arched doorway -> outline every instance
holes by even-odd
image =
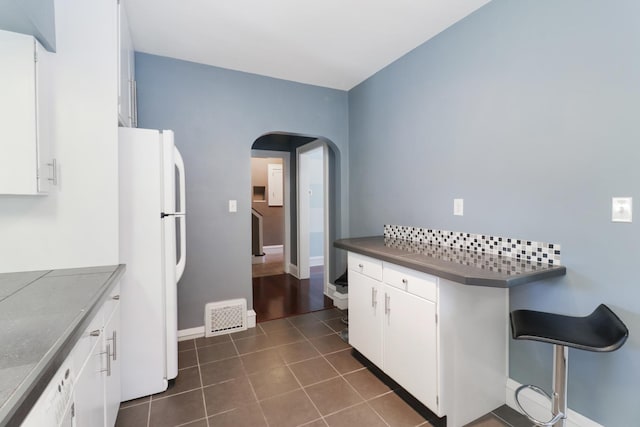
[[[267,184],[262,186],[259,179],[252,178],[252,259],[254,308],[260,321],[333,307],[332,288],[334,251],[331,244],[335,236],[335,225],[337,218],[336,204],[337,160],[340,154],[334,144],[326,138],[278,132],[266,134],[256,139],[252,145],[252,175],[257,171],[277,170],[282,165],[281,173],[283,178],[282,201],[278,200],[279,191],[275,191]],[[266,244],[274,242],[272,231],[264,229],[270,223],[273,227],[274,210],[282,213],[281,257],[276,256],[278,245]],[[321,169],[321,177],[313,174]],[[274,261],[276,265],[269,265],[269,261]],[[318,157],[317,149],[323,154]],[[261,179],[264,184],[269,179]]]

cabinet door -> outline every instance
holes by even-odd
[[[109,357],[109,361],[105,375],[104,387],[105,427],[114,427],[121,398],[120,371],[119,345],[120,311],[120,305],[117,304],[110,319],[106,324],[104,336],[105,360]]]
[[[349,274],[349,343],[378,367],[382,367],[382,325],[383,315],[382,306],[381,283],[350,269]]]
[[[425,405],[435,412],[439,412],[437,394],[438,387],[437,362],[437,340],[436,307],[433,302],[423,299],[388,285],[384,285],[384,295],[382,301],[385,314],[383,331],[384,351],[383,356],[385,372]]]
[[[76,426],[104,426],[104,388],[103,364],[104,354],[102,354],[102,340],[98,340],[92,349],[91,353],[88,360],[77,379],[74,394]]]
[[[0,126],[2,133],[0,140],[0,194],[38,194],[37,175],[38,171],[36,87],[36,43],[34,37],[0,30],[0,67],[2,78],[0,78]]]

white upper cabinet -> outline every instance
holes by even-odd
[[[118,4],[119,48],[119,90],[118,103],[119,125],[126,127],[137,127],[137,111],[136,100],[135,71],[134,50],[123,0],[120,0]]]
[[[0,194],[9,195],[35,195],[47,193],[50,183],[55,183],[56,175],[55,161],[51,158],[50,147],[51,132],[49,128],[51,98],[48,94],[52,86],[47,81],[51,76],[51,70],[47,68],[50,56],[32,36],[4,31],[0,31],[0,99],[0,127],[2,131],[0,138]]]

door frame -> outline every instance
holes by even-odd
[[[329,295],[329,218],[329,148],[326,142],[320,139],[318,139],[309,143],[296,148],[296,163],[297,175],[296,186],[297,232],[297,251],[298,277],[301,279],[309,278],[310,271],[308,252],[305,260],[301,255],[301,248],[309,246],[309,229],[302,227],[309,224],[302,224],[300,213],[301,207],[301,175],[305,173],[301,165],[300,156],[310,151],[318,148],[322,148],[323,192],[323,267],[324,273],[323,282],[323,294]]]
[[[255,149],[251,149],[251,158],[281,158],[283,161],[283,168],[284,190],[283,201],[284,223],[284,238],[283,242],[284,256],[284,273],[291,273],[291,247],[290,243],[291,235],[291,216],[289,210],[290,200],[290,152]]]

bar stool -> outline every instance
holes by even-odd
[[[554,344],[553,392],[551,397],[542,388],[532,385],[522,385],[515,391],[515,400],[518,407],[530,421],[539,426],[545,426],[564,427],[567,413],[567,385],[568,363],[568,347],[597,352],[608,352],[615,351],[623,345],[628,336],[628,330],[624,323],[604,304],[600,304],[593,313],[585,317],[575,317],[529,310],[516,310],[510,313],[512,335],[514,339],[539,341]],[[546,396],[552,403],[552,418],[548,421],[541,421],[534,418],[522,407],[519,401],[519,393],[527,388]]]

